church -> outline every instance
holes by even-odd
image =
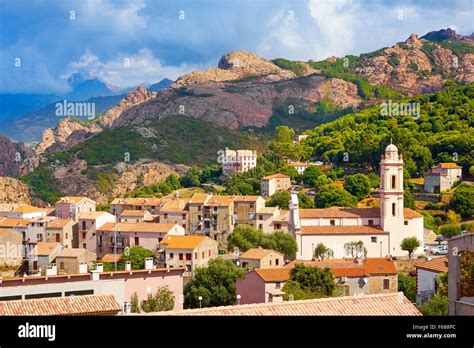
[[[332,250],[334,258],[354,257],[354,250],[347,249],[347,243],[362,242],[363,246],[356,251],[355,256],[377,257],[396,256],[406,256],[407,252],[400,249],[400,244],[404,238],[415,237],[419,240],[420,246],[413,254],[419,254],[423,252],[423,216],[409,208],[404,208],[403,171],[403,156],[398,153],[398,149],[395,145],[391,144],[386,147],[384,155],[382,155],[380,165],[381,184],[380,191],[380,208],[355,208],[335,207],[320,209],[299,209],[297,194],[291,194],[290,208],[289,229],[295,237],[298,244],[297,259],[311,260],[316,246],[321,243]]]

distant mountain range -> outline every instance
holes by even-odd
[[[31,142],[40,140],[43,132],[47,128],[54,127],[59,120],[55,113],[57,102],[65,100],[73,102],[85,103],[95,103],[95,109],[96,113],[102,113],[114,106],[130,92],[137,87],[122,88],[115,86],[89,74],[72,73],[67,80],[71,90],[63,95],[51,94],[0,94],[0,134],[4,135],[16,141]],[[152,91],[158,91],[168,87],[174,82],[166,78],[152,85],[148,83],[143,84]]]

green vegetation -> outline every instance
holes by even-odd
[[[297,248],[296,240],[288,233],[281,231],[276,231],[272,233],[266,234],[259,230],[247,225],[238,225],[228,237],[228,250],[233,251],[236,247],[240,252],[244,252],[252,248],[261,247],[265,249],[271,249],[284,254],[285,259],[295,259]]]
[[[453,195],[453,199],[451,201],[450,205],[454,211],[466,217],[470,217],[474,216],[474,186],[470,186],[464,184],[458,187],[457,187]]]
[[[344,182],[344,189],[354,196],[358,198],[359,200],[366,197],[370,194],[371,190],[371,184],[369,180],[368,176],[363,174],[360,173],[356,174],[347,176]]]
[[[402,291],[407,298],[413,303],[415,303],[416,299],[416,278],[406,274],[400,273],[398,273],[398,291]]]
[[[194,278],[184,287],[185,308],[192,308],[207,307],[233,305],[236,304],[236,280],[243,277],[245,273],[244,269],[238,267],[231,261],[218,258],[210,260],[207,267],[199,268],[195,268]],[[200,302],[199,297],[203,297]]]
[[[292,61],[282,58],[277,58],[271,61],[280,68],[292,71],[298,76],[300,76],[304,71],[304,67],[301,63]]]
[[[400,61],[398,57],[398,54],[394,52],[391,52],[387,61],[390,65],[394,67],[398,67],[400,65]]]
[[[334,253],[333,254],[333,250],[329,248],[322,243],[318,243],[315,248],[313,254],[313,256],[317,259],[325,259],[332,258]]]
[[[278,206],[282,209],[289,209],[289,203],[291,195],[289,191],[280,191],[273,194],[270,199],[266,204],[267,207],[274,207]],[[309,196],[305,194],[299,193],[297,195],[298,197],[299,205],[301,209],[311,208],[315,207],[313,199]]]
[[[405,237],[400,244],[400,248],[403,250],[408,252],[409,259],[411,259],[412,254],[419,246],[420,248],[420,241],[415,237]]]
[[[460,226],[452,224],[447,224],[449,225],[445,225],[441,226],[440,231],[441,234],[446,237],[453,237],[460,234],[461,233],[461,229]]]
[[[132,270],[145,269],[145,258],[151,257],[151,258],[155,259],[155,255],[153,251],[147,249],[141,246],[133,246],[128,249],[124,250],[121,256],[119,261],[117,262],[117,266],[118,270],[125,270],[125,261],[130,261]]]
[[[156,294],[148,294],[147,299],[141,302],[141,308],[144,313],[154,312],[169,311],[173,310],[175,301],[175,297],[172,291],[167,286],[163,286],[158,288]]]
[[[329,268],[322,269],[317,267],[307,266],[300,264],[296,264],[294,268],[291,270],[289,282],[288,280],[282,290],[285,291],[284,300],[298,300],[315,298],[326,297],[333,295],[336,288],[333,275]]]
[[[448,316],[448,301],[447,297],[443,297],[438,295],[434,295],[430,301],[424,304],[417,306],[418,310],[422,313],[423,316]]]
[[[53,204],[63,195],[59,188],[59,183],[53,176],[51,172],[48,168],[46,164],[41,164],[36,170],[32,172],[27,175],[20,178],[27,186],[33,190],[36,196],[46,202]]]

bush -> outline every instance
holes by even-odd
[[[402,291],[407,298],[412,302],[414,303],[416,300],[416,278],[409,275],[406,275],[402,273],[398,273],[398,291]]]
[[[441,226],[440,231],[441,234],[446,237],[453,237],[460,234],[461,230],[461,229],[459,226],[451,224],[449,224],[447,225]]]

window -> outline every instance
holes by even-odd
[[[281,224],[274,224],[274,230],[278,230],[281,229]]]
[[[192,254],[190,253],[186,253],[186,260],[192,260]]]
[[[259,224],[259,229],[262,230],[263,230],[263,224]]]
[[[250,209],[253,209],[254,208],[254,204],[252,202],[250,205]]]
[[[82,238],[85,239],[87,234],[88,233],[84,232],[82,234]]]
[[[198,208],[196,209],[200,212],[202,207],[199,205],[196,207]]]
[[[330,220],[330,225],[333,226],[335,225],[335,220]]]
[[[217,207],[213,207],[214,212],[217,212],[218,208]]]
[[[135,246],[139,246],[139,237],[134,237],[134,242]]]
[[[170,259],[173,259],[174,257],[174,253],[170,253],[169,256]]]
[[[211,254],[211,250],[208,250],[208,255],[210,258]]]
[[[179,260],[183,260],[183,254],[181,253],[179,253]]]
[[[263,215],[259,215],[259,220],[263,220]]]
[[[203,250],[202,252],[202,259],[206,258],[205,257],[205,254]]]
[[[281,287],[281,283],[280,282],[276,282],[275,284],[275,288],[278,289],[282,288]]]
[[[386,290],[390,289],[390,280],[388,279],[384,279],[383,282],[383,289]]]
[[[64,269],[64,262],[60,262],[60,269]]]
[[[404,222],[405,227],[406,226],[408,225],[408,221],[406,219]]]
[[[272,266],[272,260],[269,260],[269,265]]]
[[[185,220],[186,220],[186,214],[182,214],[182,219]]]
[[[86,222],[84,221],[82,221],[82,229],[85,230],[86,230]]]
[[[168,213],[164,213],[164,219],[167,219],[168,217]]]
[[[372,243],[376,243],[377,241],[377,237],[371,237],[371,241]]]
[[[374,224],[372,219],[368,220],[368,225],[371,226]]]
[[[186,224],[183,224],[182,226],[185,230],[186,228]]]
[[[202,220],[202,216],[200,215],[198,215],[198,221],[201,221]]]
[[[68,233],[65,233],[65,239],[68,239]]]
[[[391,186],[392,189],[395,189],[396,187],[396,176],[394,175],[392,175]]]
[[[86,243],[83,243],[83,246],[82,246],[85,250],[86,248]]]
[[[396,216],[396,203],[392,203],[392,215],[395,216]]]
[[[279,259],[277,259],[279,258],[275,259],[275,265],[278,266],[279,264]]]
[[[198,253],[196,251],[194,254],[194,257],[197,261],[198,257]]]

